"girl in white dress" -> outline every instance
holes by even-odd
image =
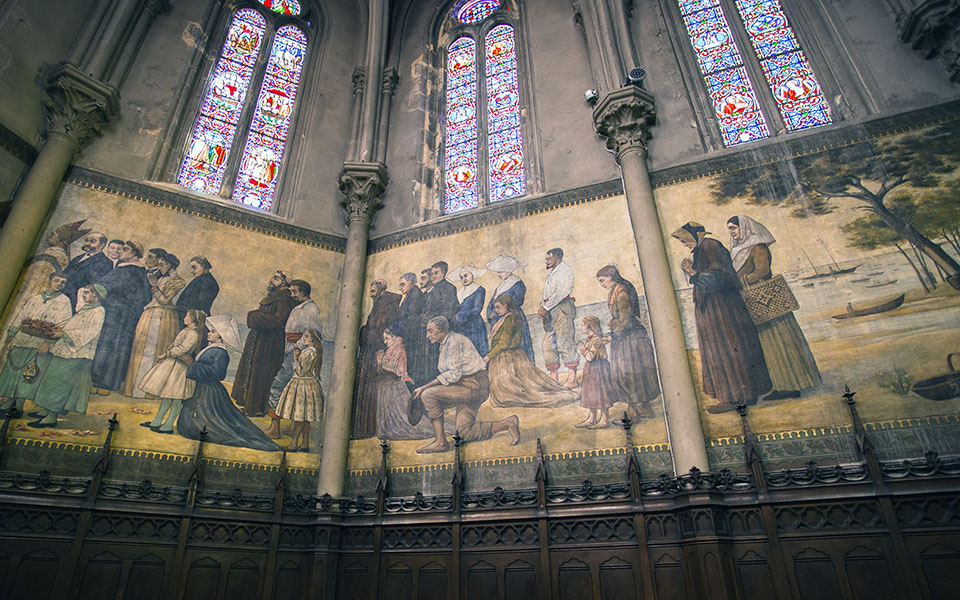
[[[180,331],[168,349],[157,357],[157,361],[140,382],[138,387],[144,392],[161,398],[161,404],[157,414],[152,420],[140,424],[159,433],[170,434],[182,408],[183,400],[191,397],[194,393],[195,381],[187,378],[187,370],[197,352],[202,349],[204,340],[200,332],[205,332],[205,316],[202,311],[192,309],[187,311],[184,320],[184,329]]]
[[[295,422],[288,450],[305,452],[309,451],[309,444],[311,423],[322,421],[324,398],[320,383],[319,375],[322,364],[322,338],[317,330],[307,330],[301,339],[306,347],[301,350],[294,350],[294,357],[296,364],[293,377],[283,390],[276,411],[281,419],[290,419]]]

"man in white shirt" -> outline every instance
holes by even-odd
[[[294,353],[297,349],[302,350],[305,346],[301,340],[303,333],[309,330],[322,332],[322,318],[319,307],[311,297],[311,285],[305,281],[296,279],[289,282],[290,294],[298,303],[291,311],[287,319],[285,327],[285,349],[284,360],[271,385],[268,403],[268,413],[271,418],[271,424],[266,433],[269,437],[276,439],[280,437],[280,419],[276,412],[280,397],[285,387],[293,377],[295,368]]]
[[[573,297],[574,277],[573,269],[563,261],[563,250],[558,247],[547,251],[545,258],[545,266],[548,271],[538,312],[543,322],[545,333],[543,348],[546,368],[553,379],[559,382],[559,370],[561,362],[567,369],[567,377],[563,384],[568,388],[578,387],[577,370],[580,361],[575,342],[575,325],[576,309]]]
[[[472,342],[464,335],[450,331],[449,321],[443,316],[433,318],[427,323],[426,333],[429,343],[440,345],[438,366],[439,374],[428,383],[414,390],[412,401],[422,400],[426,416],[430,419],[435,435],[435,441],[417,450],[418,453],[430,453],[445,452],[450,449],[444,430],[444,408],[456,408],[456,428],[464,443],[488,439],[498,432],[508,431],[512,438],[512,445],[518,444],[520,439],[519,418],[513,415],[497,421],[477,421],[477,412],[489,395],[489,379],[486,370],[486,364],[477,352]]]

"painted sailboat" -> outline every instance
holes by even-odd
[[[814,271],[813,275],[800,276],[799,279],[804,280],[808,280],[826,278],[852,273],[863,264],[862,263],[846,269],[842,269],[824,244],[825,249],[831,258],[833,265],[829,265],[827,272],[821,272],[809,257],[804,249],[800,249],[804,256],[810,264]]]

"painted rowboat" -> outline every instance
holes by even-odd
[[[904,303],[905,294],[901,295],[889,301],[876,305],[860,309],[854,309],[852,305],[847,303],[847,313],[832,316],[833,319],[845,319],[875,314],[886,312],[900,307]]]
[[[948,400],[960,396],[960,371],[958,371],[953,363],[953,357],[960,357],[960,353],[952,353],[947,356],[948,373],[929,379],[914,383],[911,387],[911,391],[927,399],[938,401]]]

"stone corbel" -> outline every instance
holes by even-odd
[[[382,82],[382,92],[392,95],[394,93],[399,82],[399,76],[397,70],[393,68],[389,68],[384,71]]]
[[[346,221],[348,226],[354,222],[360,222],[369,226],[375,213],[383,206],[382,195],[388,183],[388,174],[386,166],[381,163],[359,162],[345,162],[338,179],[340,191],[344,194],[341,204],[346,214]]]
[[[922,53],[925,59],[936,58],[947,71],[952,82],[960,82],[960,0],[926,0],[921,2],[898,20],[900,39],[913,49]]]
[[[618,162],[625,151],[638,150],[646,156],[647,142],[652,136],[651,129],[656,123],[656,109],[653,95],[638,86],[630,85],[608,92],[597,104],[593,112],[594,123],[597,133],[606,139],[606,148],[616,155]]]
[[[53,72],[49,78],[46,90],[49,97],[45,104],[45,117],[46,135],[58,135],[70,141],[78,152],[92,136],[98,134],[103,126],[119,114],[119,93],[115,88],[88,75],[71,63],[62,63]]]

